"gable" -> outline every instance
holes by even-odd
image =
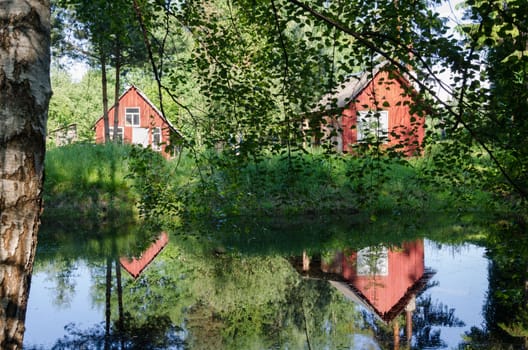
[[[139,126],[146,128],[154,126],[168,128],[170,132],[174,132],[181,136],[181,135],[163,115],[159,109],[149,100],[147,96],[136,87],[132,85],[119,97],[119,102],[118,125],[122,127],[126,126],[125,116],[127,108],[139,108],[140,120]],[[111,128],[113,125],[115,109],[116,105],[113,105],[108,112],[109,121]],[[103,127],[103,115],[96,122],[94,127],[96,130]]]
[[[412,107],[413,100],[417,93],[405,76],[396,71],[390,70],[390,65],[382,64],[375,67],[370,71],[350,77],[331,92],[322,97],[318,105],[318,110],[315,110],[307,116],[310,120],[307,125],[321,119],[325,121],[321,129],[323,136],[319,141],[315,135],[312,139],[315,144],[324,140],[330,140],[339,152],[356,153],[355,145],[365,140],[364,135],[368,135],[386,148],[391,147],[391,149],[409,156],[420,153],[425,133],[425,118],[421,115],[416,114]]]
[[[349,76],[346,80],[336,87],[330,92],[323,96],[318,103],[318,108],[324,112],[343,110],[355,102],[365,104],[369,101],[364,100],[356,101],[370,91],[380,91],[384,90],[388,91],[392,90],[391,97],[392,100],[401,99],[407,88],[412,88],[410,82],[403,76],[397,72],[389,71],[384,67],[388,66],[384,63],[376,66],[370,71],[366,71],[362,73]]]

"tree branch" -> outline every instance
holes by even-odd
[[[309,6],[298,0],[289,0],[290,2],[306,11],[316,18],[341,31],[351,36],[366,47],[371,50],[378,53],[399,70],[404,73],[424,91],[428,92],[437,102],[445,108],[447,112],[453,116],[470,134],[473,140],[483,148],[509,184],[524,198],[528,198],[528,193],[515,182],[507,172],[493,152],[478,136],[474,129],[466,122],[461,118],[464,112],[463,105],[465,104],[463,92],[459,99],[459,112],[455,111],[452,106],[441,100],[432,89],[419,79],[404,65],[396,59],[389,53],[381,49],[374,43],[364,38],[362,34],[357,32],[338,22],[318,12]],[[428,71],[435,80],[439,80],[430,70]],[[465,74],[464,81],[465,85],[467,82],[467,74]],[[473,50],[470,50],[469,60],[471,58]],[[467,73],[468,66],[464,72]],[[462,92],[466,89],[462,87]]]

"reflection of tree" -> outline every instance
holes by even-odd
[[[105,350],[110,348],[110,332],[111,310],[111,297],[112,283],[111,279],[112,275],[112,261],[110,257],[107,257],[106,262],[106,267],[105,300]]]
[[[69,306],[72,298],[75,293],[75,289],[76,285],[75,281],[77,266],[77,262],[71,259],[58,259],[58,260],[45,266],[47,276],[46,280],[56,283],[54,289],[56,292],[54,303],[57,307]]]
[[[124,330],[124,317],[123,298],[123,294],[121,270],[121,266],[120,262],[116,259],[115,261],[116,277],[117,292],[118,302],[118,311],[117,330],[118,334],[123,334]],[[121,348],[124,348],[124,342],[121,338]]]
[[[430,349],[446,347],[446,343],[441,338],[441,330],[435,327],[463,327],[465,323],[455,316],[455,310],[439,302],[433,302],[430,296],[426,296],[422,295],[416,299],[416,309],[412,316],[412,331],[413,339],[412,344],[409,344],[409,339],[405,338],[407,347],[413,349]],[[376,322],[375,333],[379,343],[384,348],[399,348],[398,342],[400,335],[400,325],[406,324],[405,315],[403,314],[397,317],[388,324]],[[428,288],[435,284],[428,284]]]
[[[183,344],[181,328],[174,325],[167,311],[167,305],[152,309],[154,302],[147,300],[123,298],[123,284],[119,259],[107,257],[104,272],[104,280],[101,273],[104,269],[99,269],[100,273],[96,273],[96,291],[104,290],[105,320],[102,324],[83,330],[77,328],[73,323],[66,328],[68,334],[54,344],[54,349],[75,349],[79,347],[85,349],[165,349]],[[142,277],[139,282],[139,288],[132,288],[137,280],[124,286],[130,290],[144,294],[149,299],[160,300],[159,296],[149,293],[149,286],[151,281]],[[174,292],[167,283],[160,286],[168,293]],[[117,298],[117,318],[112,316]],[[116,279],[114,288],[112,273],[114,266]],[[131,312],[125,312],[125,304]],[[144,310],[146,305],[150,306],[149,311]]]
[[[488,270],[489,289],[486,303],[484,307],[484,314],[486,323],[481,329],[474,327],[467,334],[467,343],[476,344],[475,349],[508,349],[513,348],[528,349],[528,272],[527,268],[528,262],[528,241],[524,224],[505,220],[499,222],[488,238],[487,254],[490,259]]]
[[[80,329],[72,324],[68,329],[68,335],[56,343],[58,349],[74,348],[82,342],[95,349],[98,343],[104,349],[106,332],[107,348],[160,348],[180,345],[185,334],[186,344],[192,349],[307,348],[309,342],[311,349],[330,348],[362,348],[353,344],[358,335],[388,348],[393,346],[393,325],[375,325],[372,331],[369,327],[373,322],[359,312],[355,304],[346,299],[325,281],[302,279],[286,260],[276,255],[248,255],[233,253],[231,249],[217,249],[214,253],[200,242],[197,252],[185,247],[183,240],[177,239],[163,250],[150,267],[134,280],[125,273],[120,277],[119,264],[115,265],[115,256],[108,262],[99,255],[90,262],[94,268],[94,300],[101,308],[109,301],[110,321],[88,329]],[[457,324],[457,319],[449,309],[426,298],[419,298],[414,330],[415,348],[442,343],[433,326]],[[115,240],[120,248],[113,248],[110,240],[99,244],[105,250],[120,249],[125,246],[120,240]],[[108,268],[115,269],[115,278],[108,273]],[[398,320],[402,326],[403,315]]]
[[[413,316],[413,332],[415,335],[415,347],[419,349],[439,347],[446,347],[445,343],[441,338],[440,329],[434,329],[434,327],[462,327],[466,324],[455,316],[455,310],[440,302],[433,302],[430,295],[420,297],[417,301],[417,310]]]
[[[111,327],[107,335],[106,325],[101,324],[84,330],[80,330],[73,324],[68,325],[66,329],[68,334],[54,344],[53,350],[72,349],[86,349],[86,350],[107,348],[114,349],[140,350],[147,349],[166,349],[178,347],[183,344],[180,328],[173,326],[168,315],[150,316],[143,321],[139,322],[128,314],[125,314],[123,332],[117,332],[115,327]]]
[[[289,331],[304,335],[311,349],[338,348],[348,348],[353,345],[351,335],[362,334],[371,337],[370,331],[366,330],[362,315],[353,303],[347,300],[328,283],[321,280],[304,279],[290,290],[286,304],[281,307],[283,314],[283,327],[289,325],[296,327]]]
[[[188,343],[191,349],[203,349],[220,348],[224,349],[277,348],[304,349],[310,344],[312,349],[350,347],[351,341],[350,335],[355,333],[368,334],[369,331],[362,330],[361,314],[356,310],[355,305],[349,302],[324,281],[319,281],[300,279],[287,260],[277,256],[245,256],[238,254],[223,253],[219,255],[184,256],[187,266],[193,266],[188,277],[178,283],[188,286],[194,296],[185,316],[188,333]]]
[[[53,289],[56,293],[54,303],[58,306],[68,306],[76,287],[75,282],[76,272],[81,261],[85,262],[96,271],[94,278],[101,285],[106,285],[106,281],[99,281],[101,276],[106,276],[106,272],[99,271],[100,267],[98,261],[107,257],[116,257],[122,254],[132,255],[140,253],[150,242],[150,238],[154,235],[145,226],[132,221],[121,218],[112,219],[107,218],[106,222],[97,224],[85,222],[80,223],[65,221],[57,221],[52,225],[45,220],[40,232],[36,256],[35,272],[45,272],[48,280],[52,281],[56,285]],[[73,225],[76,229],[73,235],[71,229]],[[121,272],[116,270],[116,275]],[[98,295],[94,298],[97,302]],[[121,279],[116,276],[118,281]]]

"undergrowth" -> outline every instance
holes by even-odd
[[[185,152],[169,161],[149,149],[117,144],[96,145],[90,144],[74,144],[49,151],[46,158],[45,205],[48,211],[70,215],[90,215],[98,217],[112,211],[120,211],[132,215],[147,217],[173,224],[180,218],[246,216],[255,216],[367,213],[372,218],[384,213],[406,215],[410,212],[496,210],[498,205],[492,195],[472,182],[451,184],[444,179],[439,181],[426,173],[427,165],[422,159],[395,159],[380,157],[355,157],[348,155],[328,155],[318,152],[298,154],[293,157],[268,156],[257,161],[242,161],[224,156],[220,153],[201,154],[199,160]]]

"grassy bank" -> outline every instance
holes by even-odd
[[[382,213],[407,215],[414,212],[485,210],[498,210],[499,203],[474,182],[450,182],[445,179],[437,181],[427,173],[428,167],[424,159],[357,158],[349,156],[330,156],[315,152],[286,158],[273,155],[258,162],[241,162],[237,159],[228,159],[216,154],[203,154],[200,162],[184,153],[177,158],[167,161],[156,153],[135,147],[111,144],[106,145],[77,144],[49,150],[46,159],[46,175],[44,195],[46,215],[75,215],[91,218],[100,218],[110,214],[133,216],[144,215],[148,217],[167,218],[173,223],[175,217],[212,217],[332,214],[368,213],[373,218]]]
[[[126,177],[128,170],[127,158],[130,151],[129,147],[111,144],[105,145],[81,144],[74,144],[54,149],[47,152],[46,156],[44,190],[43,194],[45,211],[45,216],[77,216],[81,218],[100,218],[110,215],[135,215],[134,202],[138,199],[131,189],[131,183]]]
[[[200,196],[195,202],[204,201],[202,206],[214,211],[215,216],[250,215],[270,216],[274,215],[342,213],[365,212],[373,214],[388,213],[395,214],[420,211],[443,211],[498,210],[499,203],[493,200],[492,194],[486,191],[475,182],[451,181],[444,178],[435,178],[424,159],[357,158],[350,156],[330,156],[315,152],[296,156],[290,159],[273,156],[256,163],[252,162],[245,165],[217,167],[207,175],[206,186],[196,190],[193,194]]]

